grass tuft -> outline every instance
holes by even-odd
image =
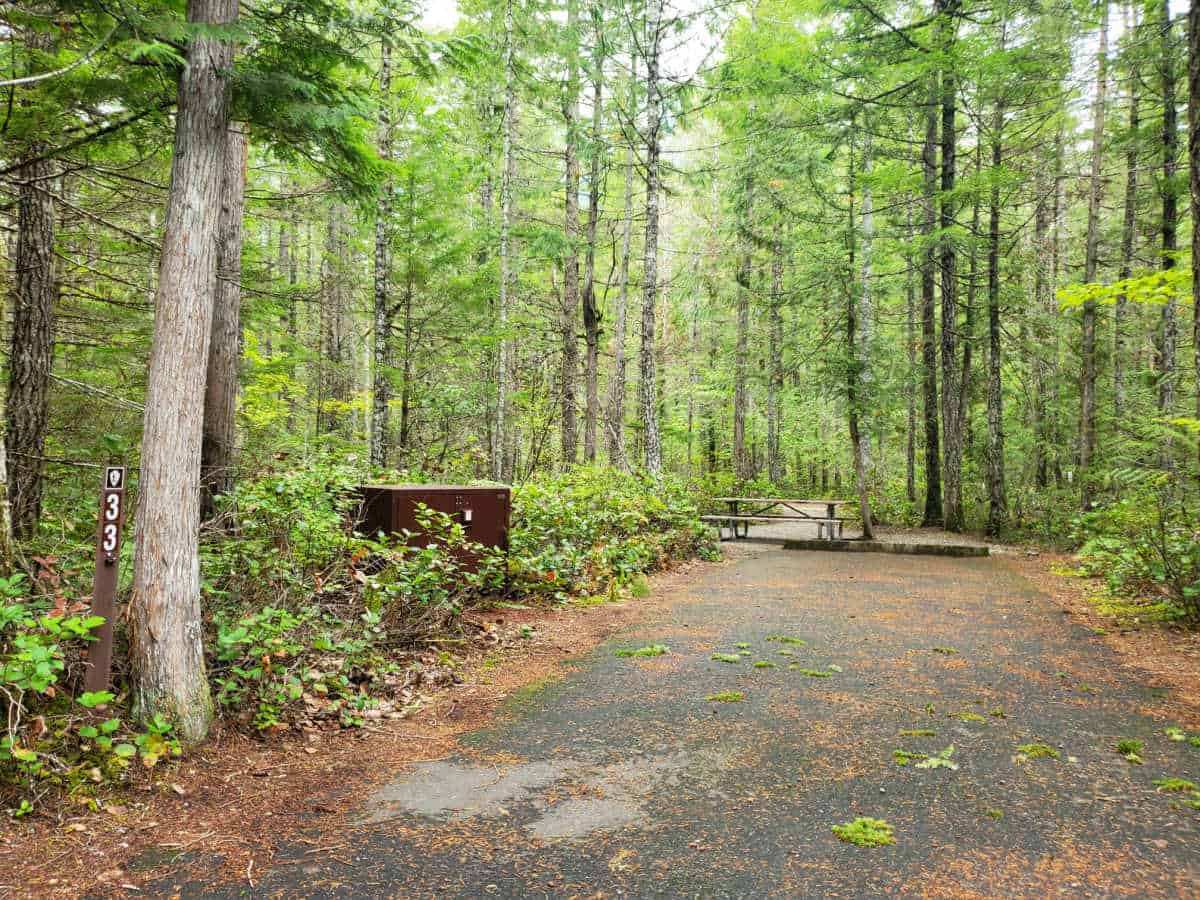
[[[745,697],[744,693],[739,691],[722,691],[704,698],[709,702],[731,703],[743,701]]]
[[[664,645],[658,644],[653,644],[635,649],[619,649],[614,651],[614,655],[621,658],[636,657],[655,657],[663,655],[669,652],[669,648]]]
[[[1059,751],[1047,745],[1040,743],[1029,743],[1016,746],[1017,752],[1023,757],[1027,759],[1050,758],[1059,759],[1060,755]]]
[[[883,820],[866,817],[859,817],[852,822],[832,826],[831,830],[842,841],[861,847],[885,846],[895,844],[894,833],[894,827],[889,823]]]

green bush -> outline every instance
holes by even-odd
[[[514,489],[509,561],[510,589],[519,594],[562,600],[574,595],[596,593],[613,581],[626,585],[637,575],[661,568],[668,560],[711,552],[711,532],[699,522],[695,500],[678,480],[665,476],[660,480],[600,467],[581,467],[565,473],[537,478]]]
[[[1200,622],[1200,510],[1194,502],[1185,502],[1172,496],[1167,487],[1150,487],[1084,515],[1077,520],[1076,537],[1082,542],[1078,552],[1082,573],[1104,578],[1110,590],[1118,596],[1152,597],[1166,601],[1178,617]]]

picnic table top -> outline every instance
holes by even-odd
[[[816,499],[781,498],[746,497],[715,497],[713,502],[733,502],[805,504],[816,505],[848,505],[851,501],[844,500]]]

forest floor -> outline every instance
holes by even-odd
[[[9,844],[25,861],[0,878],[14,894],[141,892],[169,896],[858,896],[881,893],[945,896],[1073,895],[1194,896],[1200,889],[1200,815],[1190,795],[1153,784],[1168,777],[1200,782],[1200,747],[1169,737],[1168,727],[1200,732],[1192,638],[1180,632],[1121,632],[1096,626],[1076,580],[1049,575],[1049,557],[1018,554],[977,559],[783,551],[763,543],[731,546],[725,563],[699,564],[655,580],[652,597],[621,604],[560,611],[504,610],[489,615],[533,628],[529,644],[486,659],[414,720],[383,723],[362,739],[268,747],[231,736],[182,764],[175,791],[161,789],[109,816],[82,817],[34,855],[27,835]],[[840,841],[830,829],[863,815],[892,824],[895,845],[864,848]],[[614,651],[660,644],[670,651],[654,657],[618,657]],[[1141,766],[1115,752],[1120,740],[1142,741]],[[898,766],[896,749],[943,761],[924,768],[919,755]],[[1160,650],[1147,660],[1140,657],[1141,633]],[[737,703],[709,700],[721,692],[741,692]]]

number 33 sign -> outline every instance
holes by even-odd
[[[107,467],[105,473],[100,519],[100,549],[104,556],[105,565],[113,565],[117,560],[120,546],[121,528],[124,512],[125,484],[125,467]]]
[[[85,678],[86,691],[106,691],[109,687],[113,639],[113,624],[121,540],[121,528],[125,514],[126,468],[118,466],[105,467],[101,492],[93,590],[92,614],[105,620],[93,632],[94,639],[88,646],[88,666]]]

